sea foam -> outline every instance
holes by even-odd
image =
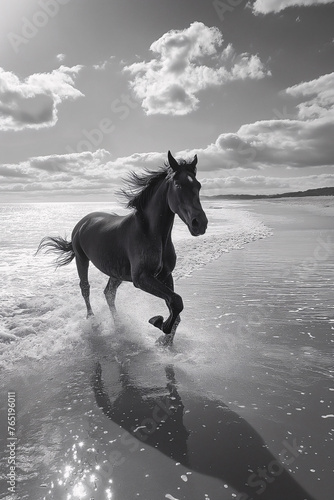
[[[84,303],[79,289],[77,271],[74,263],[56,271],[51,267],[52,257],[40,254],[33,256],[41,238],[46,235],[69,235],[76,222],[87,213],[97,210],[103,210],[121,213],[127,213],[115,204],[79,203],[53,204],[0,204],[0,225],[2,232],[0,247],[2,282],[3,286],[0,295],[0,367],[9,369],[15,367],[17,363],[29,364],[29,360],[38,360],[63,351],[68,352],[84,344],[84,340],[86,324]],[[209,220],[208,230],[204,236],[196,238],[191,236],[186,226],[177,218],[172,232],[178,260],[174,275],[177,280],[189,276],[197,269],[202,268],[209,262],[220,257],[223,253],[242,248],[247,243],[267,236],[272,233],[257,217],[228,202],[205,202],[203,205]],[[91,296],[92,305],[98,317],[101,332],[107,335],[115,330],[102,292],[107,278],[91,265],[90,270]],[[131,294],[137,292],[130,284],[126,284],[118,292],[117,301],[121,311],[131,312],[137,319],[141,317],[143,299],[131,301]],[[145,294],[145,302],[149,306],[157,303],[158,299]],[[129,300],[135,307],[128,308]]]

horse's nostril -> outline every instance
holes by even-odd
[[[199,227],[199,220],[198,222],[197,218],[194,218],[192,221],[192,227],[196,229],[197,228]]]

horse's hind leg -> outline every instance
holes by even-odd
[[[108,305],[114,319],[114,321],[117,317],[117,312],[115,306],[115,299],[116,293],[118,288],[122,281],[115,278],[110,277],[104,292]]]
[[[87,257],[83,257],[76,255],[76,262],[78,273],[80,280],[80,284],[81,292],[86,304],[87,310],[87,318],[94,315],[91,307],[89,298],[90,294],[90,286],[88,280],[88,274],[89,260]]]

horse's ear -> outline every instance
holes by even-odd
[[[170,151],[168,151],[168,159],[169,165],[175,173],[178,170],[179,166],[179,165],[175,159],[172,155]]]
[[[195,154],[194,158],[191,164],[191,168],[193,171],[196,176],[197,168],[198,167],[196,167],[198,159],[197,158],[197,154]]]

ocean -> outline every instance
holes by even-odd
[[[55,271],[52,265],[52,257],[41,254],[34,256],[40,240],[47,235],[70,237],[73,227],[86,214],[94,211],[101,210],[123,214],[128,212],[116,203],[103,204],[95,203],[30,203],[25,204],[0,204],[0,226],[1,230],[0,249],[0,270],[2,278],[0,320],[0,338],[4,341],[15,341],[14,345],[6,342],[0,345],[0,366],[5,367],[17,362],[23,356],[30,359],[37,359],[67,347],[68,343],[80,336],[78,329],[84,310],[84,303],[80,293],[76,268],[75,264]],[[225,207],[225,209],[210,208],[210,203],[207,210],[211,223],[206,235],[200,239],[192,238],[184,224],[178,220],[175,225],[174,234],[178,255],[178,265],[174,275],[176,279],[190,275],[194,269],[200,268],[223,253],[236,248],[240,248],[249,241],[267,236],[271,232],[261,222],[247,213]],[[105,309],[103,292],[107,279],[91,265],[90,269],[91,295],[92,301],[98,303],[98,308]]]
[[[279,202],[244,202],[204,201],[204,207],[209,219],[208,231],[202,238],[192,238],[181,221],[176,222],[173,234],[178,257],[175,286],[185,305],[172,349],[156,346],[158,331],[146,321],[154,314],[167,314],[163,302],[125,283],[120,288],[115,302],[121,319],[119,326],[113,323],[102,292],[108,278],[92,267],[90,271],[91,297],[95,318],[87,320],[74,263],[54,271],[50,256],[33,254],[44,235],[70,235],[74,224],[86,213],[97,210],[123,211],[117,204],[79,203],[51,204],[0,204],[2,286],[1,290],[0,337],[2,406],[1,411],[1,443],[4,450],[9,436],[6,424],[8,392],[15,399],[17,411],[15,493],[8,491],[8,449],[1,457],[3,484],[0,497],[15,500],[35,499],[154,500],[249,500],[254,497],[264,500],[331,500],[333,488],[333,373],[334,307],[332,299],[334,236],[332,213],[328,215],[325,202],[314,208],[310,200],[302,206]]]

